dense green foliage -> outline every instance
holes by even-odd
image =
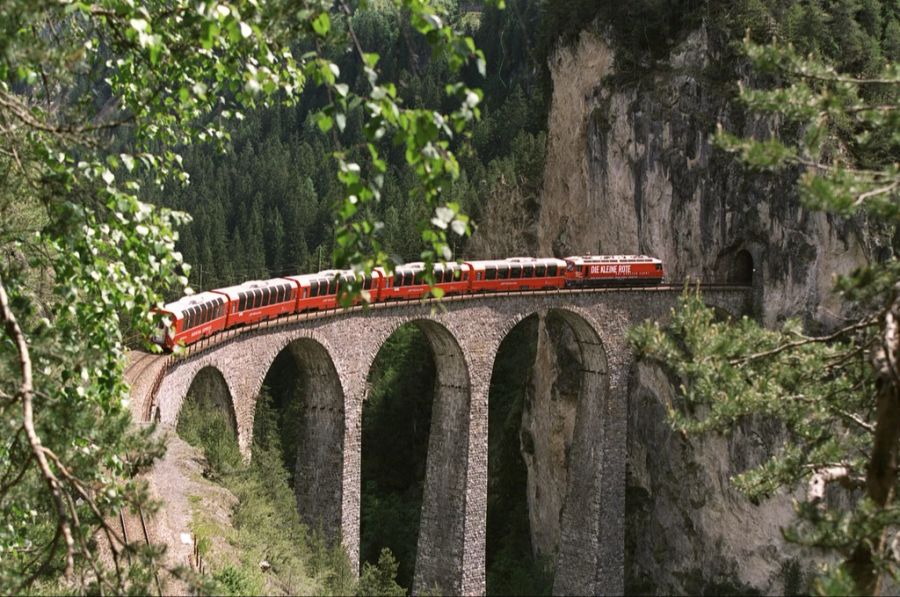
[[[12,434],[0,449],[0,591],[17,593],[38,581],[53,582],[62,573],[75,591],[146,591],[159,554],[156,549],[135,550],[107,523],[122,507],[145,499],[133,476],[158,452],[144,434],[128,432],[128,389],[123,380],[126,330],[147,338],[156,322],[148,315],[164,293],[181,294],[189,269],[175,249],[175,226],[188,220],[183,214],[151,207],[147,198],[189,182],[181,153],[196,140],[227,146],[230,124],[257,107],[295,104],[302,93],[320,87],[328,99],[315,119],[320,130],[344,130],[350,112],[359,108],[364,147],[336,154],[342,191],[334,206],[333,252],[340,264],[365,269],[386,260],[372,234],[383,227],[359,206],[380,197],[385,165],[374,142],[383,138],[399,145],[428,216],[416,224],[431,256],[447,257],[447,228],[464,235],[468,220],[456,204],[440,199],[440,191],[458,175],[458,162],[449,145],[478,114],[479,94],[451,74],[441,90],[441,107],[407,107],[396,93],[396,85],[381,77],[377,54],[358,51],[350,24],[355,9],[375,9],[366,2],[295,1],[215,0],[97,0],[93,1],[7,0],[0,3],[0,248],[0,312],[4,333],[0,363],[0,408]],[[471,38],[457,34],[427,0],[379,1],[377,11],[402,15],[412,39],[440,57],[449,74],[467,66],[483,71],[483,59]],[[352,48],[366,84],[346,83],[330,56],[343,55]],[[94,538],[99,531],[113,553],[112,570],[101,569]]]
[[[308,93],[295,105],[246,112],[242,121],[229,129],[232,141],[225,153],[213,152],[211,146],[198,145],[184,152],[184,164],[192,182],[190,187],[169,189],[157,196],[158,203],[190,212],[194,221],[183,230],[179,249],[194,267],[190,280],[195,288],[214,288],[255,278],[331,268],[336,231],[333,210],[343,190],[337,178],[339,164],[323,158],[338,149],[366,151],[360,110],[349,111],[343,132],[321,132],[313,115],[328,101],[324,93]],[[537,91],[532,69],[518,53],[534,41],[521,35],[518,44],[497,45],[498,36],[520,31],[514,13],[488,11],[474,35],[478,43],[489,43],[488,90],[480,121],[473,127],[471,137],[454,142],[460,161],[460,177],[448,187],[443,197],[477,220],[495,197],[500,209],[518,209],[504,204],[514,200],[530,215],[535,215],[543,168],[545,97]],[[382,71],[402,81],[397,94],[412,106],[440,106],[450,74],[443,60],[429,59],[428,46],[415,38],[398,13],[358,13],[353,19],[355,33],[364,48],[380,48]],[[380,246],[396,261],[418,260],[429,245],[416,233],[420,219],[429,217],[429,210],[421,201],[415,177],[404,164],[404,149],[384,140],[377,145],[387,161],[380,200],[367,208],[383,225],[378,234]],[[365,75],[350,56],[341,53],[334,58],[352,89],[365,85]],[[456,251],[467,252],[464,238],[453,243]]]

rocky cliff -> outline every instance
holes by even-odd
[[[842,320],[843,305],[831,292],[834,277],[877,257],[878,245],[866,235],[860,222],[840,220],[807,210],[800,204],[791,174],[766,176],[747,172],[732,157],[712,147],[709,138],[717,123],[740,135],[765,134],[777,129],[777,124],[749,118],[736,103],[726,78],[710,76],[721,71],[718,51],[703,28],[693,33],[662,62],[640,73],[615,73],[616,48],[601,36],[585,31],[574,45],[558,49],[549,62],[553,82],[543,194],[536,226],[537,252],[559,256],[586,252],[650,254],[664,259],[669,280],[737,281],[753,285],[756,315],[770,326],[791,315],[803,317],[810,327],[831,328]],[[629,399],[626,579],[629,593],[792,592],[803,589],[811,563],[792,546],[784,545],[779,531],[792,517],[791,496],[780,496],[758,505],[751,504],[730,486],[729,477],[766,457],[780,442],[781,431],[759,422],[728,437],[684,438],[673,433],[666,421],[664,404],[675,398],[674,385],[657,368],[642,363],[633,374]],[[548,554],[555,548],[566,477],[565,462],[575,411],[573,373],[563,370],[561,354],[578,355],[569,333],[546,321],[539,332],[538,352],[523,420],[523,452],[529,471],[528,492],[534,549]]]

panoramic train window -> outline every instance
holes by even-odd
[[[246,293],[239,293],[239,297],[238,308],[241,311],[245,310],[246,304]]]
[[[394,280],[393,284],[395,288],[402,285],[403,277],[402,273],[398,271],[395,271]]]
[[[485,268],[485,280],[492,280],[496,279],[497,275],[497,271],[495,267],[491,266]]]
[[[521,276],[521,270],[522,270],[521,266],[517,265],[514,265],[510,267],[510,278],[520,278]]]
[[[259,308],[262,304],[262,291],[259,289],[254,289],[252,292],[254,297],[253,302],[253,309]]]
[[[403,284],[406,286],[411,285],[413,281],[413,272],[411,271],[407,271],[405,272],[404,273],[403,280]]]
[[[556,276],[557,274],[557,265],[553,264],[547,266],[547,275],[550,276]]]
[[[423,284],[424,280],[425,274],[424,270],[420,270],[414,273],[414,284],[418,285]]]
[[[497,271],[497,275],[498,279],[508,279],[509,275],[509,270],[508,266],[498,266]]]
[[[533,266],[531,265],[523,265],[522,268],[522,276],[523,278],[527,278],[532,277],[533,273]]]
[[[541,264],[535,266],[535,276],[539,277],[543,277],[545,274],[545,266]]]

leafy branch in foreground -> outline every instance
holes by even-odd
[[[189,182],[179,151],[196,140],[227,144],[229,122],[242,119],[244,110],[277,102],[294,103],[310,82],[324,84],[340,101],[354,101],[326,55],[350,46],[324,26],[333,15],[346,14],[347,5],[328,1],[184,0],[6,0],[0,3],[0,236],[3,338],[0,342],[0,412],[9,432],[0,447],[0,592],[14,593],[38,587],[79,592],[147,592],[161,560],[159,549],[128,546],[107,522],[126,507],[148,507],[146,492],[134,477],[161,451],[145,431],[130,430],[129,389],[122,378],[127,358],[125,332],[147,337],[156,323],[148,314],[166,292],[181,293],[189,269],[175,250],[176,227],[189,219],[183,214],[153,207],[141,200],[149,186],[162,189]],[[366,96],[365,125],[375,133],[383,128],[407,146],[407,158],[428,190],[424,199],[433,203],[456,163],[448,144],[449,133],[460,133],[468,117],[434,132],[441,113],[400,110],[390,96],[388,84],[378,85],[377,61],[367,53],[373,88]],[[469,42],[452,31],[426,0],[397,0],[392,4],[457,67],[479,54]],[[339,259],[360,264],[371,247],[360,235],[345,237]],[[112,571],[105,570],[97,556],[101,543],[112,551]],[[348,184],[347,206],[367,195]],[[373,231],[378,225],[356,218],[352,225]],[[347,161],[345,173],[357,169]]]
[[[687,433],[724,432],[743,421],[762,418],[780,422],[790,438],[770,461],[734,477],[736,485],[754,499],[806,485],[806,500],[797,505],[797,521],[783,532],[788,540],[837,552],[842,559],[839,565],[826,565],[815,589],[824,594],[880,594],[885,576],[898,581],[898,553],[890,546],[896,543],[900,512],[897,502],[897,457],[900,440],[900,329],[900,262],[894,254],[883,262],[872,263],[836,281],[852,316],[831,333],[808,337],[800,321],[790,320],[779,330],[769,330],[748,319],[719,321],[698,294],[687,292],[668,326],[646,323],[633,331],[632,341],[643,356],[663,364],[679,381],[683,401],[668,409],[673,427]],[[720,148],[737,154],[750,169],[798,171],[801,198],[808,207],[844,216],[868,217],[870,229],[886,238],[895,234],[900,217],[900,173],[896,159],[900,143],[900,64],[886,63],[878,73],[856,76],[844,74],[811,57],[802,58],[789,46],[753,44],[748,38],[743,48],[759,73],[767,75],[768,88],[741,87],[740,100],[751,110],[781,124],[782,136],[759,139],[740,138],[720,129],[714,139]],[[843,500],[827,499],[829,486],[846,490]]]

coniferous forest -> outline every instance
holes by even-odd
[[[750,211],[769,219],[753,232],[759,278],[779,286],[774,299],[755,286],[750,317],[728,320],[687,290],[667,323],[649,322],[630,330],[629,342],[641,364],[630,372],[629,447],[661,436],[660,446],[638,446],[628,463],[628,526],[679,536],[655,540],[626,535],[626,592],[887,594],[898,587],[898,462],[900,460],[900,5],[894,0],[0,0],[0,414],[7,431],[0,446],[0,594],[163,592],[159,572],[193,594],[408,595],[413,589],[437,367],[426,333],[412,323],[397,329],[375,357],[362,415],[360,570],[353,570],[347,553],[320,529],[305,525],[293,487],[300,448],[297,431],[309,395],[311,378],[287,351],[276,357],[256,404],[250,461],[242,457],[225,381],[210,369],[200,372],[189,391],[177,421],[178,451],[210,494],[189,497],[193,565],[168,566],[164,552],[148,540],[139,548],[116,536],[126,532],[125,512],[158,515],[166,503],[149,499],[142,477],[166,452],[166,437],[131,423],[130,387],[123,381],[130,350],[152,350],[146,339],[160,322],[146,315],[170,299],[247,281],[351,266],[537,254],[539,222],[553,200],[577,206],[583,198],[550,194],[554,84],[591,42],[610,49],[610,73],[596,79],[572,110],[588,105],[589,137],[571,150],[595,170],[583,175],[608,182],[612,147],[623,154],[677,134],[666,128],[672,80],[695,101],[688,134],[706,154],[675,144],[645,153],[628,166],[635,183],[627,208],[638,212],[639,225],[654,228],[661,247],[679,233],[704,242]],[[507,334],[496,357],[489,395],[486,556],[487,595],[551,595],[557,553],[541,553],[532,528],[537,490],[528,485],[535,440],[523,425],[544,392],[563,403],[579,357],[564,323],[551,316],[528,316]],[[793,498],[793,517],[754,555],[753,566],[777,561],[779,584],[755,584],[733,568],[709,573],[701,561],[687,573],[665,568],[674,543],[692,558],[703,529],[664,499],[666,475],[699,511],[712,491],[677,485],[700,476],[700,456],[715,442],[749,438],[767,459],[733,442],[714,455],[748,464],[709,482],[735,511]],[[669,222],[639,220],[657,199],[638,195],[646,172],[705,160],[747,203],[675,194]],[[859,264],[814,281],[809,272],[836,251]],[[450,205],[464,235],[434,230],[434,208]],[[765,255],[785,247],[805,266],[785,273]],[[656,470],[664,446],[698,460]],[[704,230],[677,230],[679,209],[695,210]],[[668,168],[661,178],[680,186],[690,177],[685,168]],[[777,242],[775,228],[794,217],[801,224]],[[675,71],[690,63],[702,30],[702,66]],[[611,97],[626,104],[618,122],[609,118]],[[663,572],[643,578],[640,556]],[[568,467],[571,437],[558,443]],[[563,233],[544,244],[568,248]],[[744,246],[731,238],[721,257]],[[656,412],[665,433],[645,422]]]

